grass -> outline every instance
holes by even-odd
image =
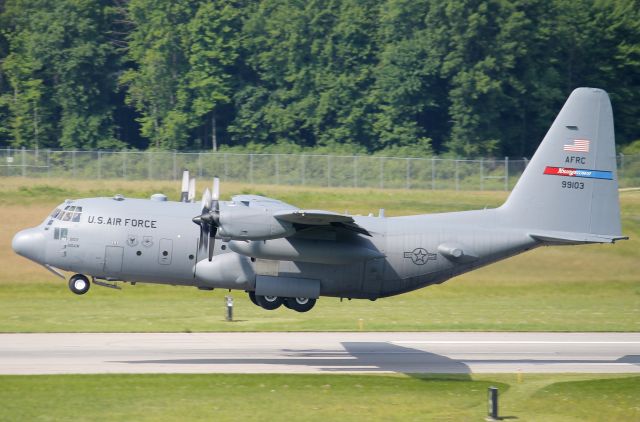
[[[525,375],[520,383],[514,375],[268,375],[238,375],[211,374],[207,375],[102,375],[0,376],[0,420],[61,421],[90,420],[94,421],[129,420],[143,421],[208,420],[278,421],[285,420],[326,421],[396,420],[473,421],[481,420],[487,413],[487,387],[496,385],[500,392],[500,415],[508,420],[583,421],[639,420],[640,416],[640,377],[613,375]]]
[[[640,327],[640,273],[637,266],[640,258],[640,191],[621,192],[623,231],[631,240],[612,245],[543,248],[461,276],[442,284],[399,296],[375,301],[341,301],[331,298],[321,298],[313,312],[301,315],[284,309],[268,312],[251,305],[242,292],[234,292],[236,323],[224,322],[224,291],[204,292],[191,288],[150,285],[127,286],[121,292],[95,286],[86,296],[75,296],[68,291],[65,283],[42,268],[14,254],[10,248],[11,236],[20,229],[38,224],[59,203],[68,197],[109,196],[118,193],[142,198],[161,190],[176,200],[179,183],[155,182],[40,180],[36,179],[2,178],[0,182],[0,332],[127,331],[178,331],[351,330],[386,330],[625,331],[638,331]],[[506,192],[473,192],[313,188],[261,185],[255,190],[247,185],[224,184],[223,194],[252,192],[276,197],[299,206],[363,214],[385,207],[387,216],[470,209],[497,206],[506,198]]]
[[[46,283],[9,284],[0,286],[0,332],[124,332],[271,331],[355,331],[361,329],[371,331],[634,331],[640,330],[639,305],[640,289],[636,283],[623,282],[593,283],[570,282],[560,286],[547,282],[512,285],[489,281],[478,284],[467,280],[432,287],[408,294],[376,301],[341,301],[333,298],[321,298],[312,312],[299,314],[283,308],[268,312],[251,304],[244,293],[235,291],[234,323],[224,321],[226,291],[204,292],[192,288],[146,285],[126,286],[122,292],[94,286],[87,295],[77,296],[70,293],[61,279]]]

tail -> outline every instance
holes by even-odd
[[[612,109],[608,95],[604,90],[591,88],[577,88],[570,95],[508,199],[500,209],[509,225],[527,229],[532,237],[542,241],[554,243],[609,243],[626,238],[621,235],[621,229]]]

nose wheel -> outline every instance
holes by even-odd
[[[81,274],[74,274],[69,280],[68,285],[70,290],[74,293],[78,295],[83,295],[88,291],[90,287],[90,283],[87,277]]]

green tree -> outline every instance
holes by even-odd
[[[8,107],[10,115],[10,128],[14,146],[80,148],[110,148],[122,146],[114,137],[111,99],[114,91],[115,53],[106,35],[110,25],[106,2],[84,0],[55,2],[43,0],[13,0],[6,3],[3,15],[10,51],[2,66],[12,91],[4,95],[2,102]]]
[[[181,149],[194,146],[194,132],[209,125],[209,133],[215,133],[216,127],[215,123],[219,110],[230,102],[230,93],[235,80],[234,69],[238,56],[240,17],[241,10],[237,4],[223,1],[206,2],[202,1],[134,0],[129,3],[129,16],[135,26],[129,37],[128,57],[135,64],[123,74],[120,81],[127,89],[127,101],[139,110],[142,135],[150,139],[154,147],[164,149]]]
[[[244,27],[244,49],[250,70],[246,86],[235,95],[235,102],[238,112],[236,120],[231,128],[234,138],[241,143],[256,138],[265,142],[288,141],[304,145],[317,145],[357,143],[370,146],[372,142],[370,116],[371,106],[367,99],[373,81],[372,70],[376,61],[377,47],[374,36],[377,20],[377,2],[361,2],[346,0],[298,2],[266,0],[250,11]]]
[[[435,138],[439,144],[447,131],[446,118],[442,118],[444,107],[439,104],[438,95],[441,86],[438,79],[438,62],[427,48],[424,20],[431,1],[388,0],[382,7],[379,28],[379,36],[381,48],[378,62],[374,69],[375,84],[371,92],[370,101],[375,107],[373,130],[380,148],[418,147],[420,155],[428,155],[431,151],[431,138]]]

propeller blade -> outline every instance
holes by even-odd
[[[206,226],[202,225],[201,224],[199,241],[198,248],[198,253],[200,257],[204,252],[206,246],[205,244],[207,240],[207,232],[205,229]]]
[[[192,221],[200,226],[199,248],[198,253],[203,253],[205,249],[207,250],[208,260],[212,261],[215,248],[215,238],[218,230],[219,220],[219,177],[213,177],[213,196],[207,187],[203,194],[202,201],[201,214],[193,218]],[[192,179],[194,186],[195,191],[195,179]]]
[[[182,177],[181,192],[181,196],[180,201],[183,202],[188,202],[189,184],[189,171],[184,169]]]
[[[218,201],[220,196],[219,181],[219,179],[216,175],[213,179],[213,184],[212,188],[213,188],[212,194],[212,198],[214,201]]]
[[[202,208],[203,214],[211,209],[212,201],[211,194],[208,188],[204,191],[202,199]]]
[[[192,177],[189,181],[188,193],[187,198],[187,202],[191,202],[191,203],[195,202],[196,188],[196,179]]]
[[[208,259],[210,263],[212,260],[215,247],[215,237],[217,233],[217,226],[213,225],[212,225],[209,232],[208,254]]]

